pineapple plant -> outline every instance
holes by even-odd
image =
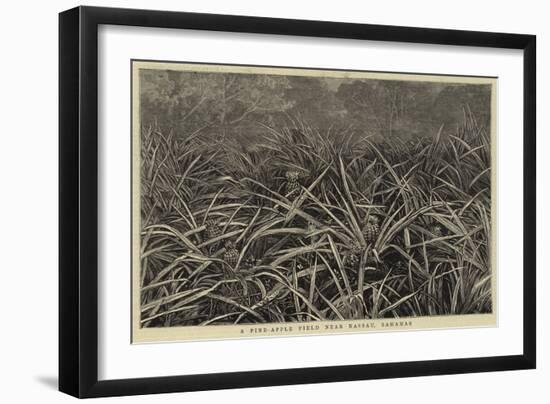
[[[225,242],[225,251],[223,257],[225,262],[226,262],[234,269],[238,262],[239,257],[239,253],[235,246],[234,242],[230,240],[229,240]]]
[[[377,216],[373,215],[368,215],[367,222],[363,229],[363,235],[367,243],[374,243],[377,239],[380,232],[379,220]]]
[[[292,194],[298,191],[300,187],[299,181],[298,180],[301,174],[297,171],[287,171],[285,175],[285,176],[287,180],[285,190],[287,194]]]

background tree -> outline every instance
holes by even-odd
[[[284,92],[290,85],[286,76],[235,74],[203,73],[179,71],[164,71],[142,70],[141,91],[142,125],[149,125],[155,123],[167,129],[175,130],[178,135],[193,133],[200,130],[221,140],[225,139],[228,134],[242,132],[243,127],[247,127],[247,121],[269,121],[271,114],[284,111],[293,104],[285,99]]]
[[[458,85],[446,85],[438,94],[433,106],[431,117],[434,121],[447,126],[451,126],[462,123],[464,119],[464,110],[470,110],[480,125],[486,128],[490,128],[491,106],[491,87],[488,85],[474,85],[464,84]]]
[[[292,107],[287,111],[289,115],[300,118],[321,131],[325,131],[334,126],[339,126],[347,124],[342,118],[345,113],[344,106],[342,100],[336,97],[336,92],[329,88],[328,80],[315,77],[306,77],[296,76],[290,78],[290,85],[285,91],[285,97],[292,101]],[[329,79],[335,81],[339,81],[336,79]]]
[[[356,126],[366,132],[384,137],[389,136],[412,136],[418,134],[429,121],[430,107],[433,103],[435,92],[433,87],[420,82],[391,81],[387,80],[356,80],[339,86],[337,96],[342,100],[351,119],[355,122]]]

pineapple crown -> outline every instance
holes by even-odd
[[[224,244],[225,248],[227,249],[231,249],[235,248],[235,243],[231,240],[226,240]]]
[[[378,216],[374,215],[368,215],[367,222],[368,223],[374,224],[378,224],[379,223],[379,219]]]
[[[219,223],[219,221],[215,218],[209,218],[205,221],[205,225],[209,227],[213,227],[218,225]]]
[[[300,178],[300,173],[297,171],[288,171],[285,174],[285,178],[286,176],[287,180],[298,180],[299,176]]]

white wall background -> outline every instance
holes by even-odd
[[[8,403],[31,402],[50,403],[67,402],[72,399],[56,391],[57,369],[57,13],[79,3],[62,0],[55,3],[33,1],[5,3],[2,11],[0,81],[0,190],[0,355],[0,401]],[[118,398],[109,401],[136,403],[172,402],[207,403],[259,402],[263,403],[313,401],[324,403],[346,400],[438,403],[489,402],[546,401],[545,383],[550,377],[550,352],[546,343],[550,337],[550,325],[545,321],[550,304],[550,277],[544,267],[548,257],[550,237],[545,229],[550,223],[548,210],[543,209],[550,195],[544,181],[550,174],[550,163],[543,152],[550,144],[545,134],[550,130],[550,120],[544,112],[550,108],[550,79],[543,73],[550,71],[550,29],[544,2],[532,0],[516,2],[462,0],[455,2],[401,0],[369,3],[347,0],[332,2],[285,0],[266,2],[255,0],[204,0],[193,2],[158,0],[154,2],[109,0],[91,1],[88,5],[143,8],[281,17],[460,29],[530,33],[538,35],[538,223],[538,274],[539,340],[538,369],[533,371],[509,372],[270,388]]]

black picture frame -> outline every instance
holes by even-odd
[[[536,36],[526,35],[329,22],[175,12],[87,7],[78,7],[59,14],[59,295],[59,390],[80,398],[283,385],[495,371],[536,368],[536,108]],[[253,33],[414,43],[518,49],[523,51],[524,69],[523,86],[523,140],[524,144],[523,167],[523,221],[523,353],[519,355],[473,358],[292,369],[99,381],[98,374],[98,69],[98,28],[99,24]]]

